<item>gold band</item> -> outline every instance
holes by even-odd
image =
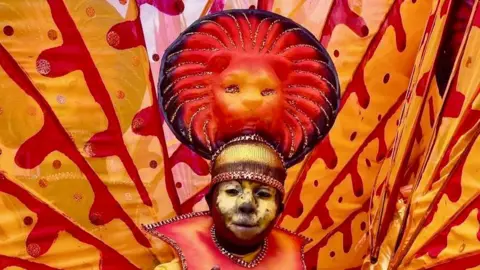
[[[272,187],[279,191],[283,195],[285,194],[285,190],[283,184],[279,181],[271,177],[261,174],[252,172],[244,171],[234,171],[230,172],[221,173],[215,176],[212,180],[210,185],[212,187],[216,184],[227,181],[236,180],[248,180],[263,183]]]

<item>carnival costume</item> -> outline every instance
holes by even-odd
[[[211,160],[211,188],[221,182],[235,180],[249,180],[263,183],[275,188],[283,198],[286,169],[300,161],[328,132],[334,123],[339,105],[339,84],[333,64],[328,54],[313,35],[299,25],[288,19],[273,13],[257,10],[233,10],[214,14],[200,19],[191,26],[166,50],[163,58],[158,89],[160,106],[163,110],[165,120],[180,141],[205,158]],[[190,214],[162,222],[145,226],[148,231],[173,246],[177,254],[182,269],[240,269],[244,268],[263,269],[304,269],[303,252],[307,239],[276,227],[265,240],[260,250],[252,260],[245,260],[230,253],[220,246],[215,237],[213,222],[208,212]],[[242,71],[255,69],[255,80],[247,73]]]

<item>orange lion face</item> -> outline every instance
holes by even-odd
[[[338,108],[339,92],[335,69],[328,54],[315,37],[299,25],[276,14],[255,10],[235,10],[230,12],[214,14],[203,18],[191,26],[167,49],[163,58],[160,76],[159,91],[161,102],[165,116],[176,136],[208,159],[224,144],[238,136],[256,134],[268,141],[286,158],[286,163],[291,165],[300,159],[327,133],[334,121]]]
[[[281,126],[281,115],[283,112],[283,85],[281,80],[273,68],[263,60],[251,57],[248,59],[243,58],[231,63],[227,68],[216,76],[212,83],[213,97],[215,105],[213,109],[217,126],[227,128],[222,128],[224,136],[228,137],[233,134],[238,134],[240,130],[243,132],[261,132],[266,133],[267,131],[278,130]]]

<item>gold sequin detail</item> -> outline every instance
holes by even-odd
[[[313,72],[300,70],[294,70],[294,72],[302,74],[309,74],[315,76],[319,78],[327,84],[331,89],[335,91],[337,90],[335,86],[329,81],[325,78],[319,74]]]
[[[51,67],[50,62],[44,59],[39,59],[36,64],[36,68],[39,74],[40,73],[42,75],[47,75],[50,73],[51,69]]]
[[[261,20],[256,29],[253,40],[253,49],[256,45],[256,43],[258,35],[260,28],[260,27],[264,21],[271,19],[269,18],[265,18]]]
[[[289,46],[284,49],[279,53],[276,54],[279,55],[283,54],[287,51],[294,48],[302,47],[306,48],[310,48],[316,51],[320,54],[323,54],[318,50],[319,49],[311,45],[305,44],[297,44]]]
[[[167,61],[171,59],[173,56],[186,52],[215,52],[220,50],[216,48],[206,48],[204,49],[183,49],[176,52],[172,53],[171,54],[167,56]]]
[[[211,23],[217,26],[222,29],[222,30],[227,36],[232,46],[236,48],[236,44],[234,42],[230,34],[223,26],[216,22],[211,20],[204,20],[199,23]]]
[[[294,143],[294,133],[292,127],[290,125],[286,124],[286,126],[289,131],[291,139],[291,142],[290,149],[288,157],[291,158],[295,152]]]
[[[237,31],[239,34],[239,36],[241,44],[243,50],[245,50],[244,43],[243,35],[242,34],[241,29],[237,20],[238,19],[234,18],[236,17],[228,13],[226,14],[233,19],[235,23],[236,29],[237,27]]]
[[[211,141],[210,141],[207,131],[208,126],[209,122],[209,120],[206,120],[203,125],[203,128],[202,128],[204,136],[205,136],[205,139],[207,143],[207,148],[210,150],[208,151],[212,151]]]
[[[308,114],[298,107],[295,101],[293,100],[288,100],[287,103],[291,105],[297,112],[307,117],[314,127],[318,135],[321,135],[321,132],[318,126],[315,122]],[[323,108],[322,109],[323,111]]]
[[[309,85],[299,84],[291,84],[286,87],[288,88],[306,88],[314,90],[318,92],[324,99],[329,106],[331,111],[334,112],[333,105],[330,101],[326,96],[324,92],[320,89]],[[298,97],[304,98],[310,100],[312,100],[308,98],[297,94]]]
[[[214,73],[210,72],[197,72],[199,73],[195,73],[183,76],[178,78],[172,82],[167,86],[163,92],[165,94],[176,84],[182,80],[192,77],[197,76],[202,76],[211,75]]]
[[[188,125],[188,137],[190,142],[193,142],[192,133],[192,125],[195,118],[200,112],[206,109],[207,109],[208,106],[204,105],[205,106],[200,107],[192,116]]]
[[[245,13],[241,13],[244,17],[247,24],[248,24],[249,30],[249,39],[252,40],[253,36],[251,24],[248,18]]]
[[[308,145],[308,136],[306,130],[301,121],[295,113],[289,110],[287,110],[287,113],[291,115],[297,122],[300,127],[301,127],[304,139],[303,148],[304,150]]]
[[[192,33],[188,33],[184,35],[186,36],[201,35],[206,36],[213,39],[219,43],[219,44],[223,46],[222,47],[226,49],[227,47],[221,40],[214,36],[208,33],[200,32],[190,32]]]
[[[327,114],[323,108],[323,106],[317,102],[307,97],[297,94],[290,94],[290,96],[299,98],[305,100],[314,104],[324,113],[326,118],[327,118],[327,122],[331,121],[330,120]],[[327,125],[328,127],[328,122]]]
[[[170,122],[173,122],[175,119],[179,111],[182,106],[188,103],[194,102],[208,97],[210,96],[206,95],[204,96],[203,96],[191,99],[184,101],[178,105],[173,114],[171,118],[170,117]]]
[[[120,38],[119,34],[114,31],[110,31],[107,35],[107,42],[110,46],[115,47],[117,47],[120,43]]]
[[[179,89],[179,90],[175,92],[175,93],[166,103],[164,107],[166,108],[164,109],[168,109],[168,108],[173,100],[180,94],[185,91],[199,89],[203,89],[207,88],[203,85],[197,85],[192,87]]]
[[[196,62],[188,61],[186,62],[182,62],[175,65],[171,67],[165,71],[165,74],[169,74],[170,73],[176,69],[182,66],[187,65],[200,65],[205,67],[206,65],[207,64],[200,62]]]
[[[322,64],[330,68],[329,64],[327,62],[317,59],[299,59],[301,60],[297,60],[293,61],[294,64],[310,61]]]
[[[270,52],[275,46],[280,38],[284,36],[284,35],[294,31],[302,31],[302,29],[300,28],[290,28],[292,29],[288,29],[284,31],[278,36],[270,47],[267,52]]]
[[[267,31],[264,38],[262,42],[262,44],[259,50],[260,51],[262,51],[265,46],[268,36],[274,25],[280,21],[279,19],[278,19],[273,22],[272,23],[267,30]]]

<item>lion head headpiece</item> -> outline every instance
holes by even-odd
[[[204,157],[211,160],[212,185],[225,180],[250,180],[264,182],[283,192],[283,184],[286,177],[286,169],[299,161],[328,133],[334,122],[338,111],[340,94],[336,71],[328,54],[315,37],[307,30],[293,21],[273,13],[257,10],[230,10],[201,18],[182,33],[165,52],[160,72],[159,89],[159,101],[166,120],[174,133],[179,140]]]

